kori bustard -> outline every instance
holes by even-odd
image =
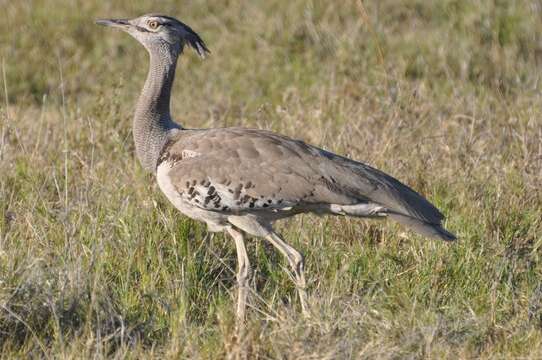
[[[209,51],[200,37],[188,26],[172,17],[154,14],[150,14],[132,19],[98,20],[98,24],[118,28],[125,31],[141,43],[150,55],[150,64],[147,78],[136,107],[133,122],[133,134],[137,157],[145,169],[155,174],[159,187],[178,210],[187,216],[206,223],[210,232],[227,231],[235,241],[238,258],[238,295],[236,316],[240,319],[244,319],[250,273],[250,264],[245,245],[245,234],[265,238],[285,256],[292,270],[303,313],[308,313],[303,256],[275,232],[272,225],[277,220],[308,212],[371,218],[390,218],[424,236],[451,241],[456,237],[442,227],[443,215],[426,199],[394,178],[372,167],[273,132],[243,128],[186,129],[172,119],[170,112],[170,97],[178,58],[185,46],[191,46],[202,58]]]

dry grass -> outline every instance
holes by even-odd
[[[0,346],[2,357],[89,358],[221,358],[241,353],[251,358],[327,359],[336,358],[542,358],[542,192],[542,118],[540,76],[542,60],[542,3],[538,1],[367,1],[364,15],[355,2],[303,1],[193,1],[115,2],[111,6],[85,1],[37,1],[0,3],[6,14],[0,24],[1,95],[0,122]],[[255,271],[253,298],[246,339],[233,337],[233,298],[235,251],[231,240],[221,235],[205,241],[205,228],[177,214],[158,191],[152,177],[143,173],[134,158],[130,127],[132,108],[146,72],[146,54],[129,36],[94,26],[93,18],[133,16],[156,9],[180,17],[202,34],[213,54],[203,63],[188,51],[180,62],[172,109],[177,119],[187,127],[244,126],[272,129],[378,166],[422,192],[448,215],[447,227],[461,238],[453,245],[422,239],[390,223],[302,216],[280,225],[287,239],[306,254],[313,318],[303,319],[282,259],[264,243],[250,240],[249,251]]]

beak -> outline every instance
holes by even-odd
[[[127,19],[98,19],[97,21],[96,19],[96,24],[105,26],[114,27],[122,29],[125,29],[131,25]]]

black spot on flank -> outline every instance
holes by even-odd
[[[272,203],[272,201],[273,200],[269,199],[268,198],[267,203],[271,204],[269,203]]]
[[[269,207],[269,204],[265,203],[263,205],[264,209],[265,208]]]
[[[215,192],[215,188],[214,186],[210,186],[208,190],[208,194],[210,195],[214,193]]]
[[[182,160],[182,157],[176,154],[172,154],[174,155],[170,155],[169,159],[171,163],[175,164],[176,163],[181,160]]]
[[[234,191],[232,189],[228,189],[228,192],[233,193]]]
[[[223,206],[221,210],[224,211],[226,211],[230,208],[227,206]]]
[[[190,182],[188,180],[186,183],[186,187],[189,187],[190,186]]]
[[[281,204],[283,201],[283,199],[280,199],[276,202],[279,204]]]
[[[199,204],[201,202],[197,199],[194,200],[194,201]]]
[[[192,195],[192,194],[194,191],[194,187],[190,187],[188,190],[188,194],[191,195]]]
[[[252,201],[249,205],[250,208],[254,208],[254,204],[255,205]]]
[[[170,140],[168,140],[162,149],[159,155],[156,166],[157,167],[164,161],[168,159],[170,155],[169,151],[171,147],[174,143],[174,141]]]
[[[195,186],[197,183],[197,181],[195,180],[192,181],[192,186]]]
[[[254,185],[250,182],[252,181],[248,181],[246,185],[245,186],[246,189],[249,189]]]

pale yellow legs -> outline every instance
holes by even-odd
[[[249,260],[244,241],[243,233],[229,226],[228,232],[234,240],[236,245],[238,260],[238,270],[237,274],[238,292],[237,311],[236,313],[238,322],[242,323],[245,318],[245,313],[247,298],[249,287],[250,274],[251,270]]]
[[[236,313],[238,321],[242,323],[245,318],[247,298],[249,289],[249,283],[251,271],[250,264],[244,241],[244,237],[242,232],[230,226],[227,230],[234,240],[236,245],[238,260],[238,269],[237,274],[238,292],[237,311]],[[307,300],[306,283],[304,275],[304,260],[302,254],[288,244],[275,232],[270,232],[265,238],[279,250],[282,255],[286,257],[292,270],[294,279],[299,296],[303,314],[307,317],[309,314]]]
[[[304,317],[309,315],[307,300],[306,283],[304,275],[304,260],[302,254],[288,244],[275,232],[271,232],[265,238],[270,242],[286,257],[293,272],[295,282],[298,292]]]

